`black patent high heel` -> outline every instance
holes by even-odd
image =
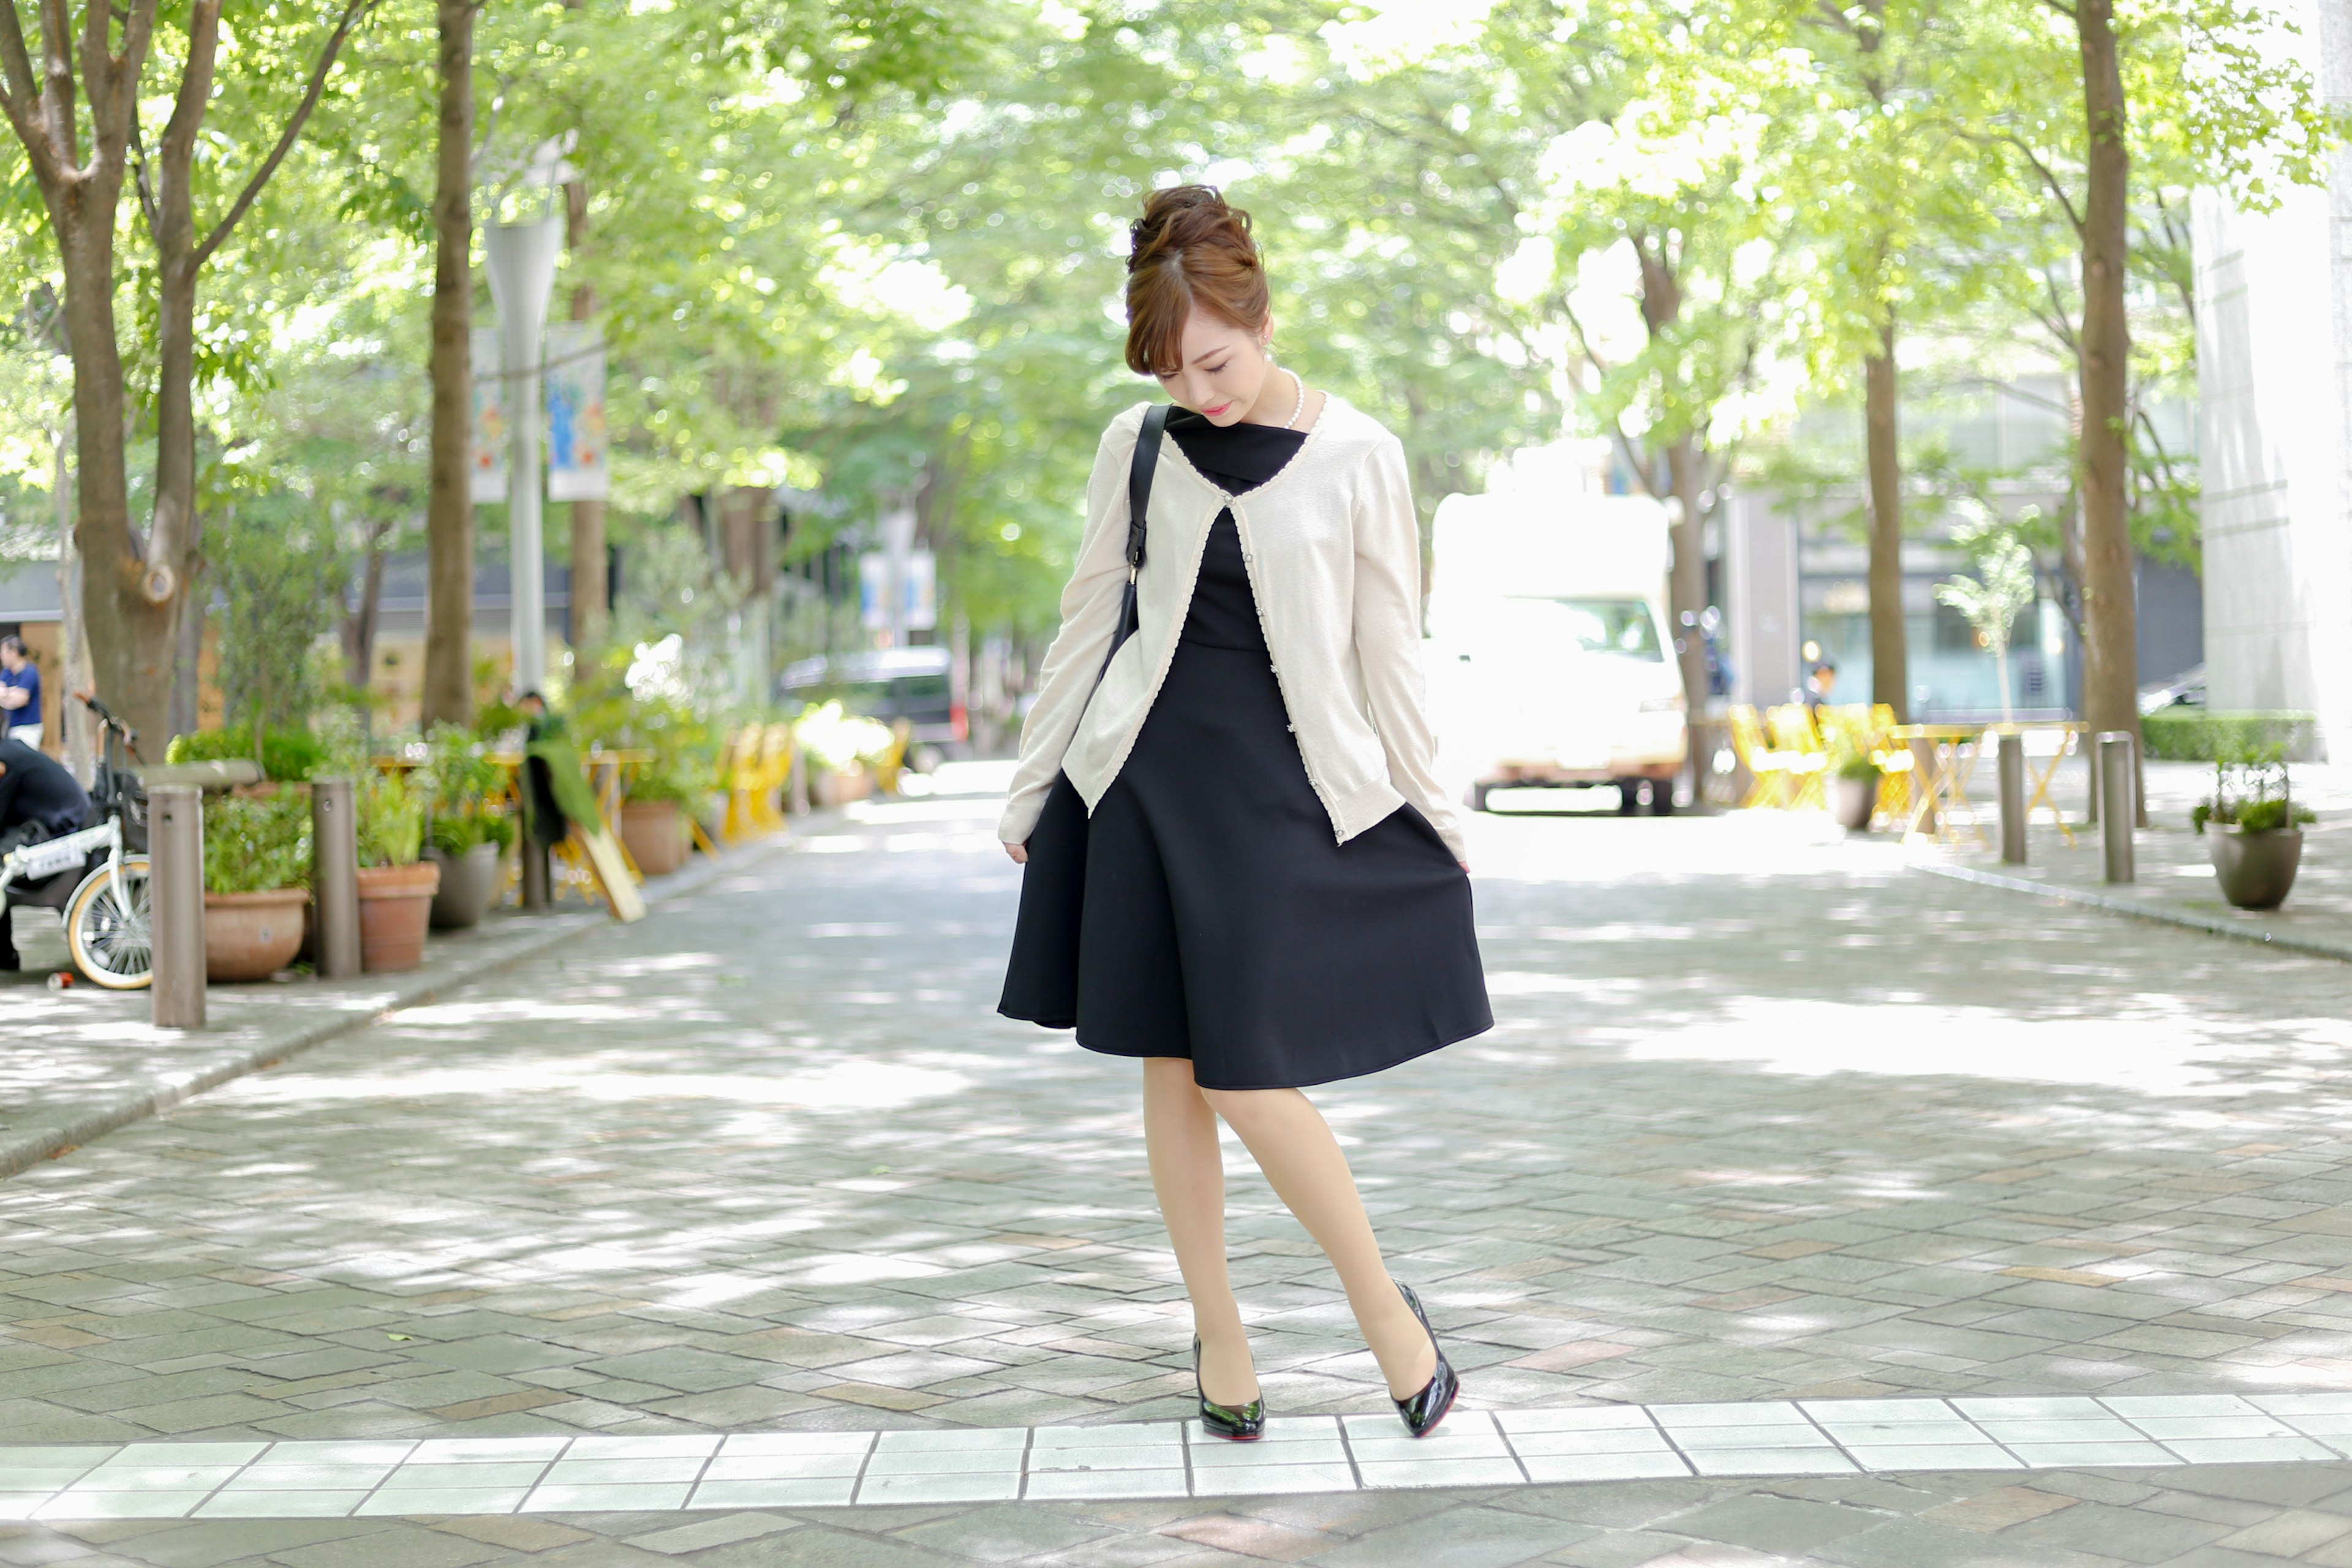
[[[1447,1361],[1418,1299],[1410,1288],[1398,1282],[1398,1288],[1412,1311],[1428,1334],[1436,1355],[1436,1367],[1427,1385],[1408,1399],[1393,1400],[1400,1415],[1413,1438],[1423,1437],[1433,1430],[1450,1410],[1459,1389],[1459,1377]]]
[[[1244,1405],[1235,1406],[1214,1404],[1206,1396],[1200,1381],[1202,1342],[1196,1333],[1192,1346],[1199,1413],[1204,1429],[1213,1435],[1234,1441],[1255,1441],[1262,1436],[1265,1426],[1265,1401],[1263,1395]]]

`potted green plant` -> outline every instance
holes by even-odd
[[[259,796],[216,795],[206,799],[204,811],[205,936],[207,980],[217,983],[264,981],[293,962],[302,943],[311,863],[311,817],[308,795],[295,789]]]
[[[440,879],[431,905],[430,925],[436,929],[466,929],[482,921],[500,890],[500,858],[516,839],[514,820],[497,802],[506,787],[503,771],[485,754],[485,745],[468,731],[446,722],[436,725],[426,740],[426,760],[419,782],[427,800],[428,820],[424,857],[439,868]]]
[[[709,789],[706,768],[684,746],[675,743],[655,745],[653,757],[640,766],[628,782],[621,811],[620,834],[633,863],[646,877],[670,874],[683,865],[689,848],[687,814],[699,806]]]
[[[2275,909],[2286,900],[2297,875],[2303,844],[2301,826],[2316,820],[2315,812],[2294,805],[2288,768],[2281,747],[2240,752],[2231,760],[2217,763],[2215,794],[2194,807],[2190,816],[2195,831],[2207,838],[2210,857],[2223,897],[2235,907],[2252,910]]]
[[[1851,735],[1840,731],[1832,742],[1832,806],[1834,819],[1848,831],[1866,831],[1875,812],[1881,770],[1868,752],[1862,748]]]
[[[813,798],[819,806],[838,806],[871,795],[876,782],[874,763],[888,755],[895,741],[888,728],[875,720],[848,714],[838,700],[807,708],[793,725],[795,740],[807,760]]]
[[[421,962],[432,901],[440,883],[440,866],[423,858],[426,801],[412,782],[402,773],[370,768],[360,777],[357,792],[356,829],[360,867],[358,873],[362,969],[369,972],[394,972],[416,968]]]

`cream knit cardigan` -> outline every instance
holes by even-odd
[[[1331,396],[1295,457],[1274,479],[1240,497],[1230,496],[1191,466],[1173,438],[1163,442],[1148,505],[1146,562],[1138,582],[1138,629],[1095,683],[1118,618],[1125,579],[1129,470],[1146,404],[1118,414],[1102,437],[1089,485],[1087,519],[1076,568],[1061,601],[1062,627],[1047,654],[999,836],[1004,843],[1026,843],[1057,773],[1066,771],[1090,815],[1122,768],[1171,662],[1211,529],[1221,510],[1232,509],[1273,667],[1310,783],[1342,844],[1412,802],[1459,858],[1465,857],[1458,824],[1433,773],[1433,738],[1424,712],[1420,627],[1420,542],[1402,445],[1381,424]]]

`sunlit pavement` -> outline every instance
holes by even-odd
[[[990,1015],[1016,884],[980,795],[874,805],[671,906],[655,926],[607,931],[0,1184],[0,1415],[9,1445],[122,1444],[988,1428],[1175,1421],[1188,1403],[1186,1319],[1143,1169],[1132,1067]],[[2352,1244],[2344,1124],[2352,969],[1919,876],[1892,846],[1833,843],[1809,818],[1478,820],[1473,844],[1497,1031],[1379,1078],[1323,1091],[1402,1278],[1423,1291],[1478,1412],[1707,1402],[2024,1396],[2286,1395],[2352,1390]],[[2352,1562],[2352,1467],[2305,1462],[1674,1479],[1097,1501],[0,1525],[0,1562],[287,1564],[1084,1563],[2040,1563]],[[1276,1416],[1385,1411],[1327,1269],[1254,1175],[1234,1168],[1234,1267]]]

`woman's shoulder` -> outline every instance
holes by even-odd
[[[1132,446],[1137,438],[1146,412],[1154,405],[1146,399],[1134,404],[1114,415],[1105,427],[1101,440],[1105,448],[1116,445]]]
[[[1369,460],[1388,448],[1402,449],[1401,441],[1383,423],[1334,394],[1327,394],[1327,402],[1316,423],[1317,442],[1328,459],[1348,465]]]

